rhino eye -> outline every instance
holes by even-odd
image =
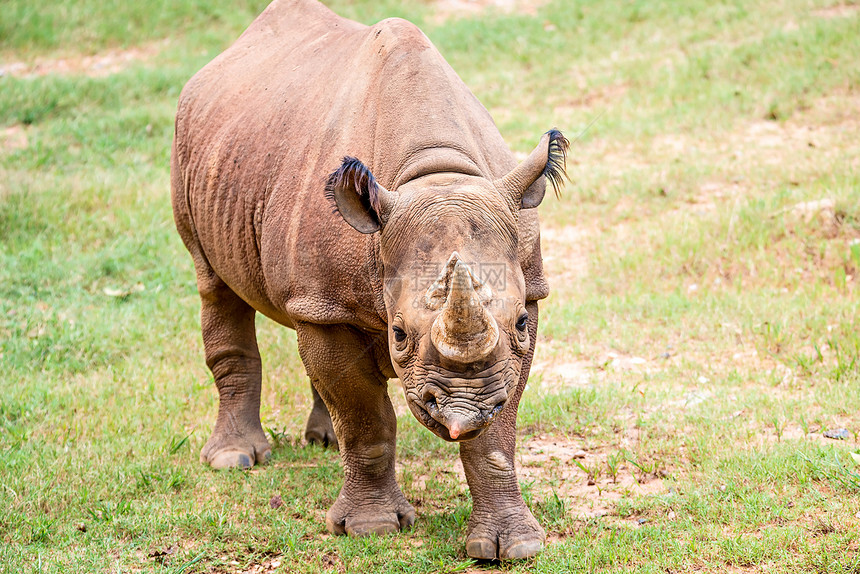
[[[395,342],[403,342],[406,338],[406,334],[404,330],[399,327],[395,326],[392,329],[394,334]]]
[[[526,331],[527,327],[528,317],[528,313],[524,312],[519,318],[516,323],[516,328],[520,331]]]

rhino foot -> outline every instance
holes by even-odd
[[[320,401],[321,409],[316,402],[308,418],[305,433],[305,439],[310,444],[318,444],[323,447],[330,447],[338,451],[338,440],[334,431],[333,426],[329,412]]]
[[[249,468],[256,464],[261,464],[271,459],[271,448],[261,428],[258,432],[242,434],[235,434],[219,433],[217,427],[199,455],[201,462],[208,463],[213,469],[238,468]]]
[[[374,534],[380,535],[394,533],[409,528],[414,524],[416,516],[415,510],[397,488],[397,492],[383,498],[389,499],[384,502],[375,497],[374,503],[354,504],[342,492],[335,503],[326,514],[326,528],[333,534],[345,534],[356,537]]]
[[[468,556],[478,559],[498,559],[503,560],[529,558],[539,553],[544,548],[545,534],[543,529],[534,518],[529,510],[524,505],[510,511],[486,516],[472,516],[466,541],[466,551]]]

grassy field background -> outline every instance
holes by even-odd
[[[204,364],[192,264],[174,229],[169,203],[168,164],[176,101],[185,80],[227,46],[265,6],[265,1],[155,0],[150,2],[6,0],[0,17],[0,572],[450,572],[494,570],[525,572],[860,572],[860,468],[854,463],[860,423],[860,5],[826,0],[643,1],[637,0],[427,0],[416,2],[331,0],[333,10],[367,23],[399,15],[419,24],[490,111],[512,148],[525,154],[545,130],[558,125],[573,141],[566,193],[542,204],[544,259],[553,293],[543,306],[538,356],[520,414],[519,476],[527,501],[548,533],[548,548],[534,560],[478,564],[466,557],[462,543],[471,503],[455,450],[423,429],[399,400],[398,480],[420,515],[412,533],[355,540],[326,535],[323,516],[341,486],[338,454],[300,444],[311,398],[292,332],[258,319],[264,374],[262,418],[274,447],[272,464],[247,472],[212,472],[196,459],[214,423],[218,397]]]

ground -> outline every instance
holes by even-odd
[[[168,159],[176,101],[183,82],[239,34],[266,2],[166,2],[110,4],[82,0],[64,5],[10,1],[0,15],[0,446],[0,572],[314,572],[318,571],[723,572],[854,572],[860,568],[860,475],[854,462],[860,425],[860,333],[857,326],[860,252],[860,5],[825,0],[717,3],[457,0],[330,2],[337,12],[367,22],[398,15],[418,22],[489,110],[517,154],[526,154],[545,130],[557,125],[573,142],[568,165],[571,181],[559,199],[548,196],[541,208],[544,261],[552,292],[542,306],[540,340],[519,420],[518,471],[525,498],[548,533],[547,550],[536,559],[506,564],[474,562],[465,556],[463,541],[470,503],[456,448],[430,436],[409,414],[396,381],[390,388],[399,417],[398,481],[420,516],[412,533],[358,540],[326,535],[323,518],[340,485],[338,455],[301,444],[310,397],[292,333],[262,318],[258,322],[264,365],[263,420],[275,454],[270,465],[247,472],[212,473],[196,460],[214,421],[218,400],[203,362],[191,261],[173,229],[168,196]]]

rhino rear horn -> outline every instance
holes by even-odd
[[[536,208],[541,202],[545,194],[547,178],[558,198],[565,179],[569,179],[566,173],[566,159],[569,146],[569,142],[559,130],[553,129],[544,134],[538,145],[527,158],[509,173],[494,182],[496,188],[507,193],[516,206],[521,209]]]
[[[329,176],[326,186],[326,195],[335,203],[337,210],[346,222],[361,233],[369,234],[381,230],[390,216],[398,195],[391,192],[378,183],[369,168],[356,158],[345,156],[340,167]]]

